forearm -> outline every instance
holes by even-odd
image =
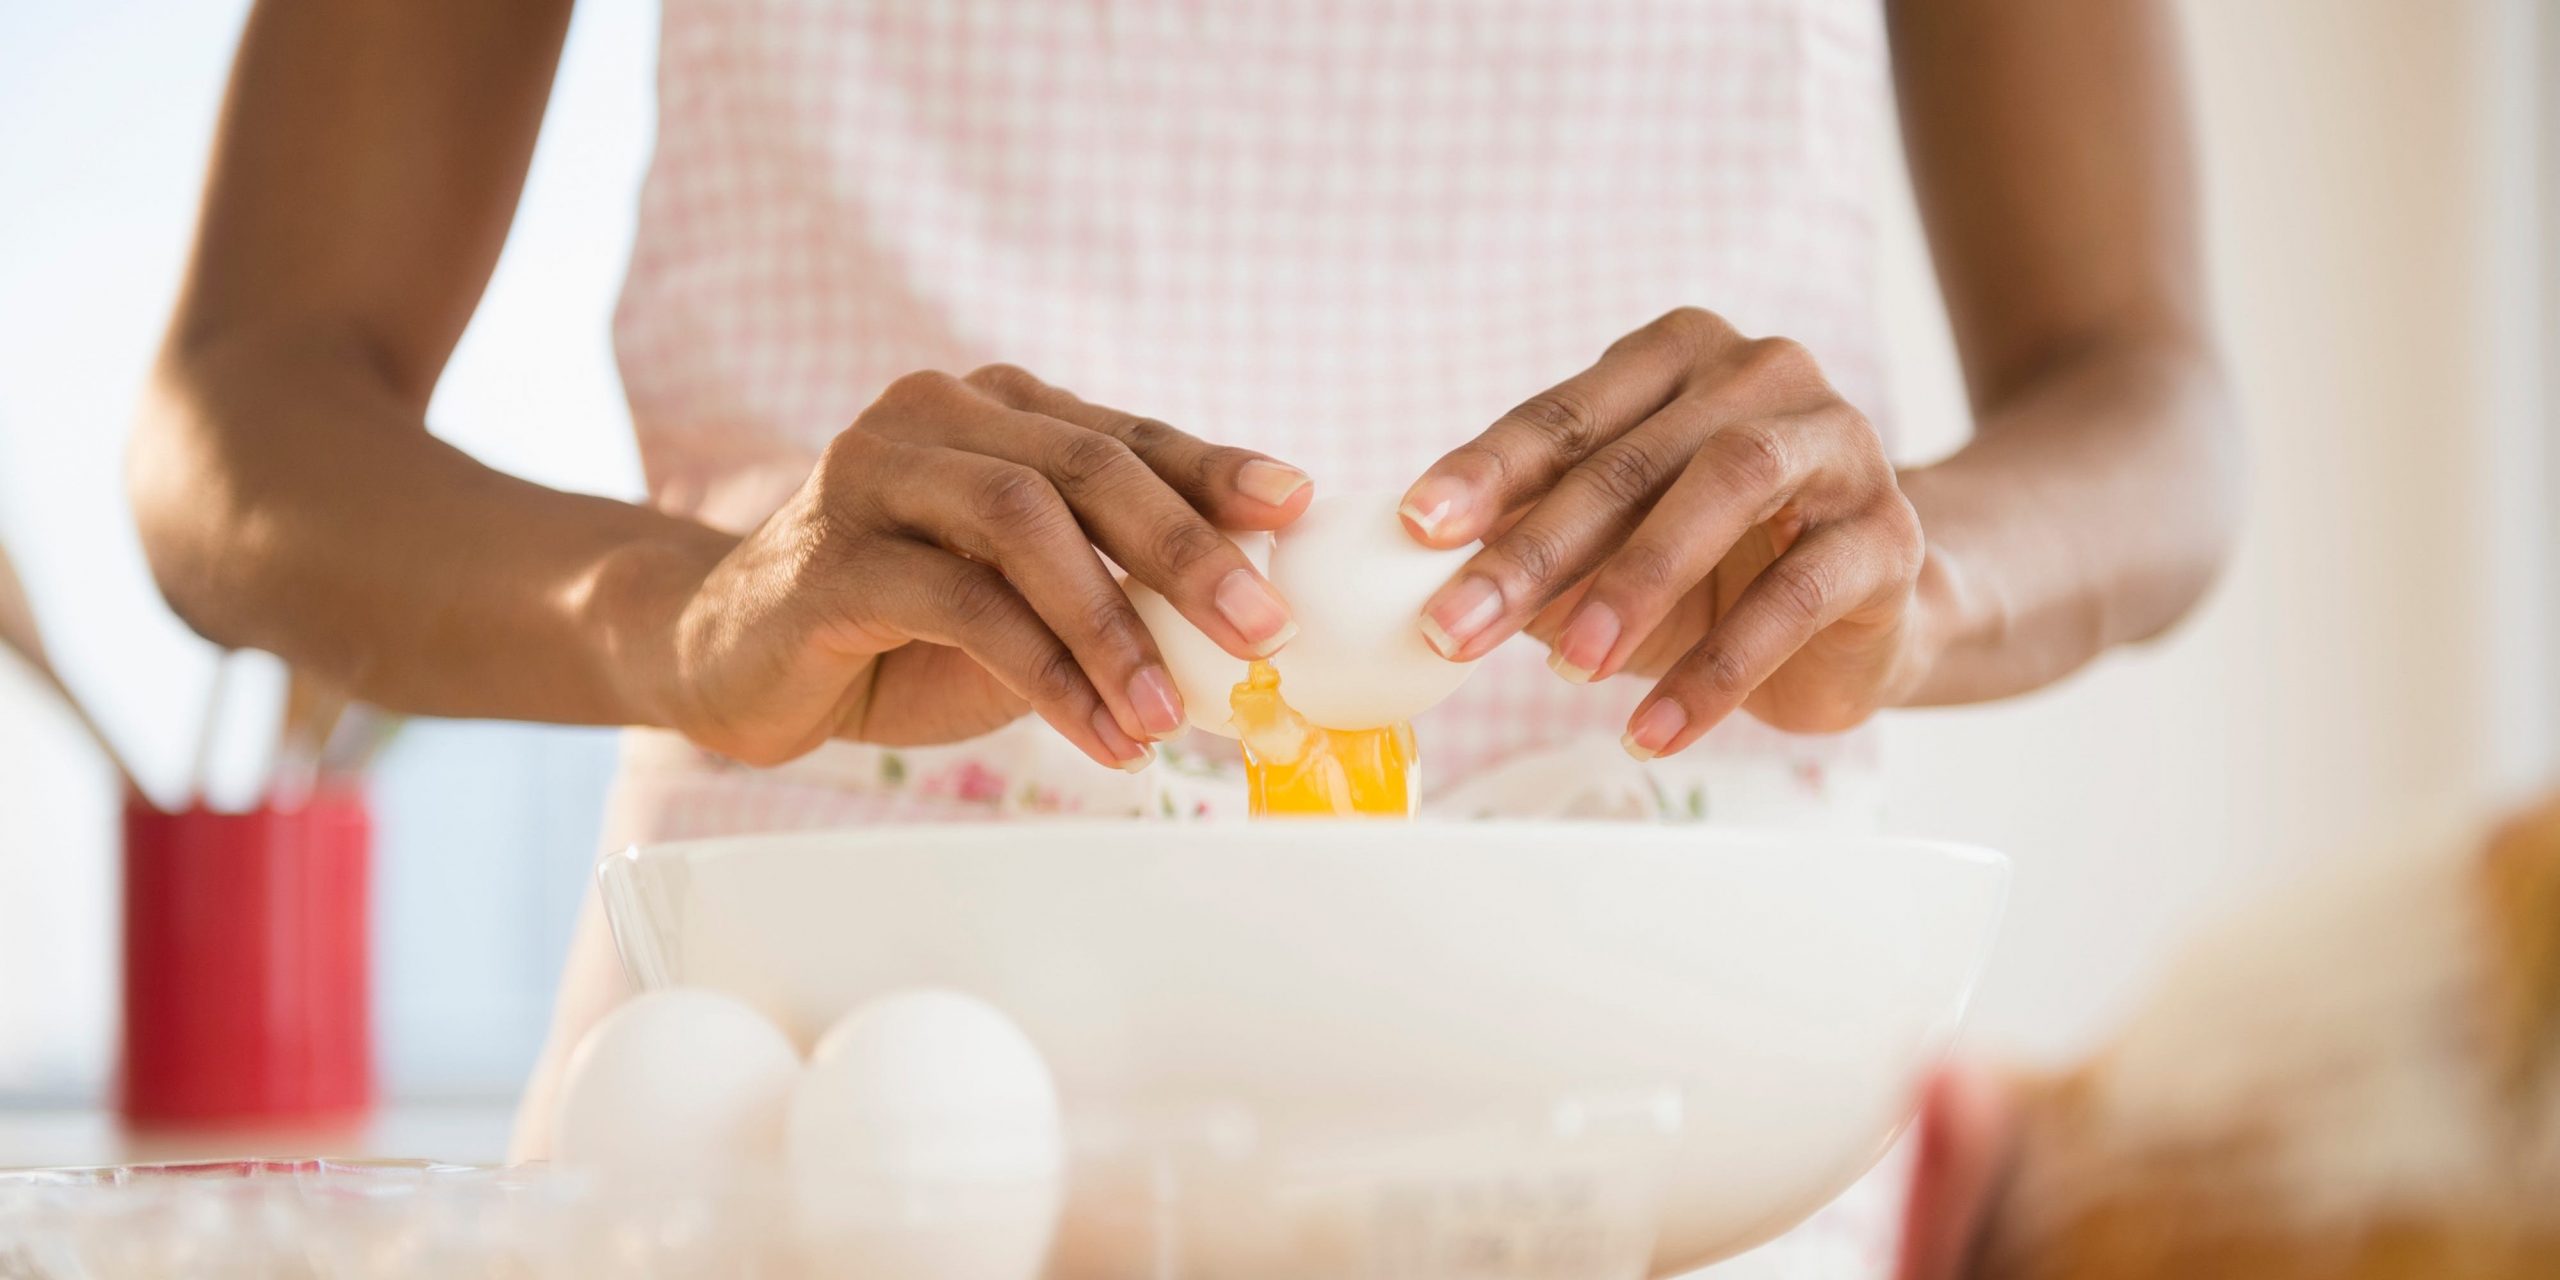
[[[354,695],[398,711],[580,723],[667,723],[659,692],[674,620],[689,587],[732,543],[726,535],[631,504],[552,490],[491,470],[429,434],[413,405],[381,376],[359,342],[331,337],[259,336],[174,343],[153,383],[133,453],[131,486],[146,551],[166,597],[191,627],[222,644],[265,649],[344,684]]]
[[[2201,344],[2128,340],[2097,344],[2015,384],[2015,389],[1981,411],[1974,441],[1947,460],[1903,473],[1902,487],[1920,515],[1929,551],[1918,588],[1933,661],[1906,701],[1919,705],[1973,702],[2024,692],[2058,680],[2111,647],[2156,636],[2200,600],[2235,532],[2241,462],[2221,372]]]
[[[1958,455],[1903,477],[1928,539],[1919,610],[1931,659],[1905,701],[1939,704],[1992,698],[2049,684],[2112,646],[2156,635],[2196,603],[2227,546],[2235,519],[2238,444],[2211,341],[2174,7],[2168,0],[2091,0],[2066,6],[1997,0],[1895,0],[1888,7],[1907,156],[1973,403],[1977,435]]]
[[[131,452],[130,489],[146,553],[169,602],[193,627],[220,643],[269,649],[384,706],[425,713],[607,723],[664,722],[665,652],[685,580],[728,544],[718,534],[627,504],[551,491],[485,468],[426,432],[424,408],[502,247],[568,21],[570,0],[329,0],[261,0],[247,22],[217,134],[196,244]]]

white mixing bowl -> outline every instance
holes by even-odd
[[[805,1046],[853,1007],[917,985],[958,988],[1000,1005],[1031,1035],[1055,1072],[1071,1123],[1086,1131],[1145,1116],[1240,1116],[1262,1150],[1318,1151],[1325,1139],[1458,1126],[1482,1117],[1542,1115],[1571,1130],[1590,1110],[1638,1099],[1662,1141],[1612,1148],[1649,1163],[1653,1271],[1668,1272],[1725,1257],[1781,1233],[1849,1185],[1881,1155],[1908,1116],[1917,1084],[1947,1047],[1988,949],[2005,894],[2007,861],[1981,848],[1911,840],[1613,824],[1275,823],[1202,825],[1094,822],[913,827],[717,839],[632,849],[600,870],[614,935],[636,983],[710,985],[765,1007]]]

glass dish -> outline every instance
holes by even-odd
[[[542,1166],[488,1168],[396,1161],[252,1160],[0,1173],[0,1276],[12,1280],[421,1280],[466,1277],[578,1280],[606,1276],[667,1280],[1353,1280],[1633,1280],[1651,1257],[1660,1160],[1679,1130],[1678,1102],[1667,1096],[1570,1100],[1536,1115],[1424,1133],[1368,1126],[1339,1140],[1271,1144],[1242,1112],[1079,1130],[1062,1180],[834,1185],[735,1180],[718,1185],[649,1184]]]

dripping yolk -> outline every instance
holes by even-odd
[[[1409,722],[1362,730],[1334,730],[1311,725],[1282,700],[1277,672],[1265,661],[1253,662],[1246,681],[1233,687],[1230,701],[1233,725],[1242,740],[1251,816],[1360,816],[1411,817],[1415,811],[1415,741]]]

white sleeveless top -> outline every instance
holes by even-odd
[[[1294,462],[1325,488],[1401,488],[1441,453],[1663,311],[1698,304],[1753,332],[1801,339],[1852,403],[1886,420],[1871,211],[1888,121],[1882,18],[1870,0],[664,0],[658,136],[615,336],[651,494],[659,506],[735,530],[753,526],[798,485],[823,445],[900,373],[1012,361],[1084,397]],[[1644,682],[1568,685],[1525,639],[1498,651],[1454,697],[1416,724],[1431,781],[1424,811],[1449,816],[1530,813],[1857,822],[1872,804],[1868,738],[1792,738],[1737,716],[1680,759],[1638,767],[1615,744]],[[1134,780],[1093,766],[1033,721],[974,742],[912,752],[840,744],[776,772],[725,766],[664,735],[635,735],[615,823],[630,838],[863,821],[991,817],[1031,809],[1202,815],[1240,802],[1228,743],[1195,743]],[[1820,1257],[1882,1267],[1877,1231],[1832,1231]]]

